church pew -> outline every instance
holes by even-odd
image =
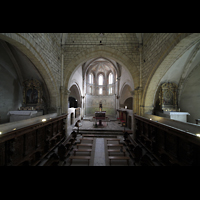
[[[3,159],[0,159],[0,166],[19,166],[23,165],[30,166],[35,166],[40,164],[45,157],[65,139],[65,131],[64,126],[67,115],[62,115],[45,122],[40,122],[36,123],[26,126],[7,132],[1,135],[0,148],[3,151],[0,151],[0,157]]]
[[[72,164],[72,160],[75,159],[84,160],[88,160],[88,166],[91,158],[90,156],[71,156],[69,157],[70,161],[70,166]]]
[[[97,135],[91,134],[82,134],[82,137],[95,137]]]
[[[76,154],[76,152],[90,152],[90,156],[91,155],[92,149],[74,149],[73,151],[74,153],[74,157]]]
[[[111,165],[111,160],[127,160],[127,164],[129,165],[129,159],[131,158],[124,156],[109,156],[108,158],[110,162],[110,167]]]
[[[50,154],[48,159],[41,165],[39,166],[57,166],[59,162],[59,158],[57,154],[54,152],[51,154]]]
[[[80,141],[84,140],[93,141],[95,139],[91,138],[81,138],[78,140],[82,140]]]
[[[123,145],[124,144],[107,144],[108,150],[110,146],[111,147],[121,147],[122,149]]]
[[[63,144],[59,145],[58,150],[57,152],[60,159],[61,160],[63,161],[68,155],[70,152],[76,140],[76,138],[77,134],[73,134],[75,133],[73,131],[68,138],[63,142],[61,143]]]
[[[110,156],[110,153],[113,152],[120,152],[118,153],[122,152],[124,155],[125,157],[125,152],[127,152],[123,149],[124,150],[118,149],[110,149],[106,150],[108,151],[108,156]]]
[[[79,147],[84,147],[82,146],[91,147],[92,149],[93,144],[84,143],[82,144],[77,144],[77,150],[78,148]]]
[[[120,144],[120,139],[116,138],[110,138],[106,139],[108,144],[109,141],[118,141]]]

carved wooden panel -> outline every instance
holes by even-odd
[[[165,147],[167,152],[170,154],[174,156],[177,156],[177,137],[174,135],[170,133],[166,133]]]
[[[36,148],[36,131],[32,131],[25,135],[25,150],[24,154],[27,155],[34,151]]]
[[[21,165],[24,166],[35,165],[57,144],[65,137],[65,131],[63,125],[64,124],[63,120],[66,119],[67,115],[62,115],[48,122],[35,124],[19,129],[16,131],[12,131],[1,136],[0,139],[1,140],[0,147],[0,166],[17,166]]]
[[[5,164],[5,143],[0,143],[0,166],[4,166]]]
[[[54,124],[53,122],[53,135],[56,135],[58,131],[58,126],[56,121]]]
[[[189,134],[184,131],[175,129],[175,128],[164,125],[137,115],[134,115],[135,119],[136,125],[135,139],[143,145],[155,155],[164,165],[187,165],[191,166],[196,165],[200,166],[200,142],[199,138]],[[148,132],[148,135],[145,133]]]
[[[10,148],[12,149],[11,153],[10,160],[11,165],[15,165],[14,166],[19,164],[20,160],[22,160],[24,156],[24,137],[23,135],[18,137],[17,137],[13,140],[11,141],[9,149]]]
[[[37,132],[36,138],[37,140],[36,144],[38,148],[44,149],[45,143],[45,127],[42,127],[38,129]]]

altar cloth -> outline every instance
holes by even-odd
[[[6,114],[9,115],[26,115],[30,116],[37,113],[37,111],[10,111]]]

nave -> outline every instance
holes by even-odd
[[[47,156],[38,166],[162,166],[162,164],[152,156],[150,154],[143,146],[135,142],[132,138],[131,131],[126,128],[125,131],[120,122],[116,120],[108,123],[108,125],[105,124],[104,128],[95,128],[97,129],[92,128],[92,123],[86,120],[82,120],[83,128],[78,131],[73,131],[68,139],[66,140],[49,154],[50,155],[58,155],[57,160],[55,157]],[[110,126],[110,130],[105,128]]]

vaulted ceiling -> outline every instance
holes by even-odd
[[[91,71],[95,72],[97,74],[100,72],[104,72],[104,73],[110,70],[113,72],[114,68],[112,64],[107,60],[102,58],[100,58],[91,63],[89,67]]]
[[[90,45],[97,44],[114,44],[118,45],[127,43],[135,45],[135,44],[142,43],[142,41],[143,33],[62,33],[60,34],[61,38],[61,41],[62,45],[84,44],[92,44]]]

